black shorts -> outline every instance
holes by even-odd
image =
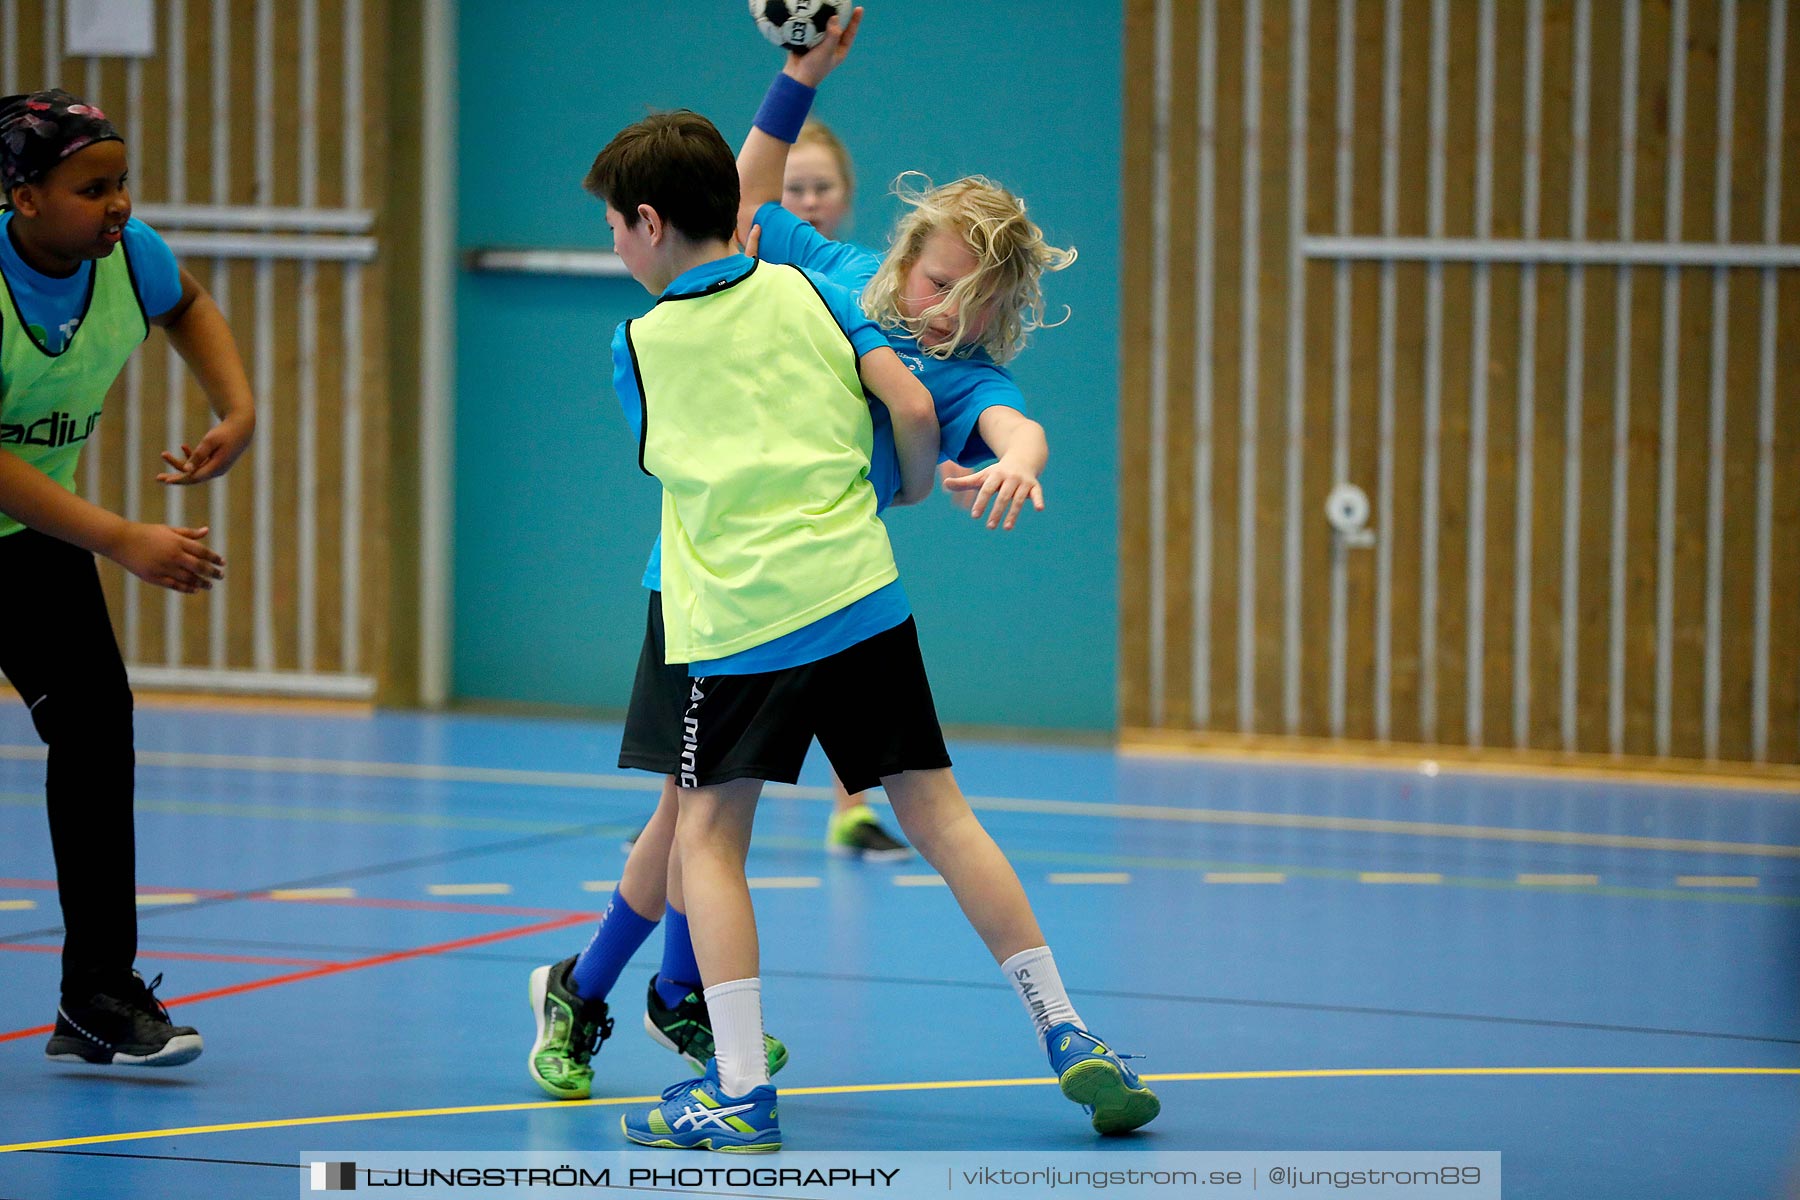
[[[686,665],[663,663],[665,642],[660,593],[651,592],[645,634],[624,731],[619,765],[675,776],[682,787],[708,786],[746,777],[794,784],[812,740],[816,737],[845,788],[853,794],[878,785],[882,776],[951,766],[921,657],[913,618],[823,660],[760,674],[689,678]]]

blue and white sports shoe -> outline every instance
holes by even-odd
[[[1091,1115],[1093,1126],[1101,1134],[1122,1134],[1138,1128],[1153,1120],[1161,1111],[1158,1098],[1122,1060],[1141,1056],[1117,1054],[1097,1038],[1072,1023],[1064,1022],[1051,1027],[1045,1034],[1045,1044],[1063,1095],[1079,1104]]]
[[[710,1058],[701,1078],[685,1080],[663,1090],[661,1103],[644,1113],[621,1115],[621,1131],[633,1143],[660,1148],[699,1149],[733,1153],[759,1153],[780,1151],[782,1140],[778,1121],[776,1089],[770,1083],[759,1086],[743,1097],[729,1097],[719,1088],[717,1058]]]

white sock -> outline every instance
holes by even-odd
[[[1039,1040],[1054,1025],[1069,1021],[1085,1031],[1085,1026],[1071,1005],[1049,948],[1045,946],[1022,951],[1009,958],[1000,966],[1032,1017]]]
[[[720,1087],[728,1096],[743,1097],[755,1088],[769,1082],[766,1054],[759,978],[747,978],[728,982],[704,989],[704,996],[712,1024]]]

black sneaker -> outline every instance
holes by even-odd
[[[715,1044],[705,999],[698,993],[691,991],[674,1007],[664,1004],[657,988],[658,976],[653,975],[649,985],[644,1023],[647,1034],[660,1045],[681,1055],[695,1071],[704,1071],[707,1060],[713,1057]],[[781,1041],[765,1032],[764,1038],[767,1070],[771,1077],[784,1067],[788,1060],[788,1051]]]
[[[163,980],[160,974],[147,985],[135,970],[129,980],[115,992],[96,992],[79,1001],[65,998],[59,1006],[54,1032],[45,1049],[46,1056],[54,1061],[163,1067],[182,1065],[201,1056],[204,1041],[193,1027],[172,1025],[167,1011],[153,993]]]

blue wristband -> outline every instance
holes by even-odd
[[[803,84],[785,73],[778,73],[769,88],[753,120],[753,126],[771,136],[789,144],[796,143],[816,95],[816,89]]]

